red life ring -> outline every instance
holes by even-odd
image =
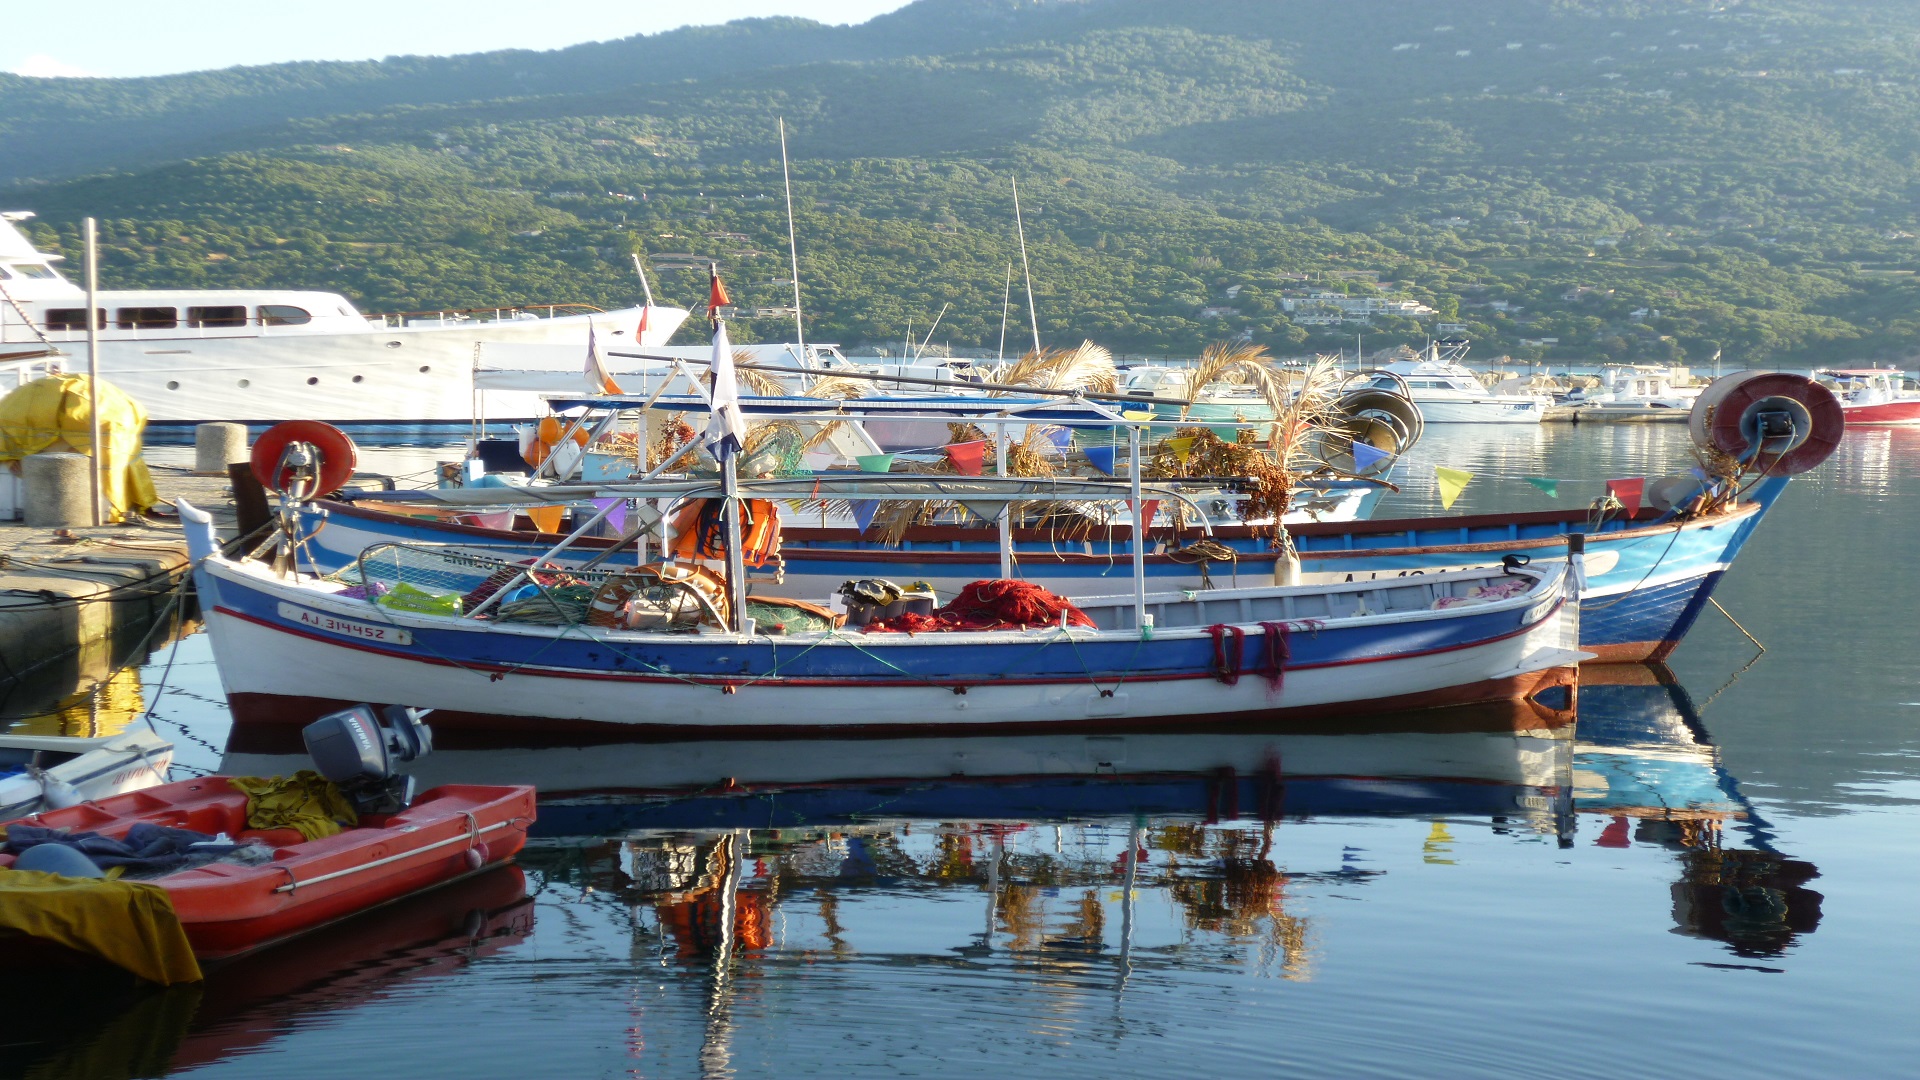
[[[1689,416],[1689,431],[1697,446],[1744,459],[1756,470],[1775,476],[1793,476],[1814,468],[1834,452],[1844,432],[1844,414],[1837,400],[1825,386],[1794,373],[1745,371],[1723,375],[1698,396]],[[1758,428],[1762,413],[1776,412],[1792,421],[1792,435],[1767,438]]]
[[[337,491],[351,479],[357,467],[357,452],[352,439],[339,429],[327,423],[311,420],[293,420],[277,424],[264,433],[254,445],[250,458],[251,471],[264,487],[275,492],[284,492],[292,481],[291,470],[280,466],[281,458],[287,447],[297,442],[309,444],[319,456],[319,486],[309,497],[319,498]]]

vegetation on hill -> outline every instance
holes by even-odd
[[[38,238],[72,255],[81,216],[102,217],[106,279],[118,285],[281,285],[340,289],[374,311],[579,300],[613,307],[636,298],[632,252],[718,260],[744,306],[790,303],[776,116],[789,125],[808,339],[899,350],[910,325],[961,352],[997,348],[1009,265],[1014,267],[1009,344],[1029,341],[1009,180],[1019,178],[1043,341],[1093,339],[1122,352],[1193,354],[1206,342],[1244,336],[1282,353],[1421,340],[1439,321],[1463,323],[1488,351],[1584,362],[1655,359],[1735,365],[1906,358],[1920,348],[1920,223],[1912,165],[1920,154],[1920,9],[1892,0],[1393,0],[1334,5],[1247,0],[924,0],[858,28],[766,19],[549,52],[273,66],[143,80],[0,80],[0,207],[38,210]],[[1392,294],[1434,306],[1438,321],[1376,317],[1368,327],[1296,325],[1281,301],[1301,290]],[[689,304],[702,293],[697,272],[666,270],[655,283],[663,298]],[[743,337],[785,338],[791,323],[771,318],[741,326]]]

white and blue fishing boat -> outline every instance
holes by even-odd
[[[1710,480],[1686,473],[1656,484],[1645,507],[1369,521],[1291,522],[1286,530],[1299,562],[1301,583],[1334,583],[1423,574],[1496,563],[1507,556],[1553,557],[1573,531],[1587,534],[1580,647],[1607,662],[1659,661],[1671,653],[1707,606],[1713,590],[1793,476],[1817,465],[1835,448],[1844,425],[1827,389],[1796,374],[1739,372],[1722,378],[1696,403],[1692,431],[1702,452],[1727,470]],[[1122,523],[1081,529],[918,526],[895,538],[872,535],[850,524],[837,527],[786,529],[781,590],[795,596],[825,597],[849,579],[870,576],[927,583],[944,592],[982,578],[1020,576],[1066,596],[1098,595],[1123,589],[1133,571],[1131,527]],[[319,569],[337,571],[372,543],[444,543],[525,559],[560,539],[449,521],[396,516],[381,509],[380,499],[434,499],[454,508],[495,499],[507,507],[555,497],[551,489],[543,494],[503,491],[492,496],[455,492],[361,496],[355,503],[329,503],[324,521],[313,511],[302,526]],[[1152,529],[1139,569],[1154,590],[1253,585],[1286,575],[1286,553],[1276,549],[1270,530],[1216,524],[1205,537]],[[599,553],[612,541],[584,537],[575,548]]]
[[[1570,561],[1520,561],[1411,578],[1189,592],[1149,590],[1143,536],[1131,543],[1131,591],[1064,602],[1023,581],[976,593],[969,604],[1020,591],[1019,609],[960,608],[964,596],[924,622],[854,632],[817,606],[750,593],[744,564],[761,526],[745,521],[754,502],[809,498],[984,502],[1189,500],[1177,487],[1145,482],[1137,469],[1121,480],[951,476],[740,479],[734,466],[747,437],[723,326],[716,329],[711,420],[702,440],[722,466],[718,479],[641,480],[522,495],[527,498],[582,497],[601,508],[530,567],[465,548],[395,545],[361,552],[351,582],[297,571],[297,496],[319,493],[339,470],[311,443],[291,443],[268,473],[286,490],[275,557],[268,563],[219,553],[208,515],[182,503],[202,610],[236,726],[300,726],[342,703],[372,701],[434,708],[436,727],[614,736],[1039,729],[1079,725],[1194,726],[1238,719],[1327,721],[1354,715],[1527,697],[1570,682],[1577,662],[1579,571]],[[548,570],[548,563],[623,506],[672,506],[703,498],[721,510],[713,545],[725,575],[712,575],[688,562]],[[1139,460],[1139,427],[1131,427],[1132,459]]]

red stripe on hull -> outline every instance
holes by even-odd
[[[437,745],[447,748],[521,747],[694,740],[929,736],[933,735],[1153,731],[1230,732],[1251,730],[1307,734],[1529,730],[1550,730],[1572,722],[1578,669],[1562,667],[1448,689],[1356,702],[1296,707],[1224,716],[1212,713],[1129,719],[1070,719],[992,724],[758,725],[614,724],[580,720],[435,710],[429,718]],[[227,749],[235,752],[280,753],[298,745],[298,729],[316,718],[358,703],[350,700],[237,692],[228,696],[234,724]],[[1557,708],[1536,700],[1546,691],[1567,689],[1567,708]]]
[[[1920,424],[1920,399],[1914,399],[1853,406],[1842,405],[1843,421],[1849,425],[1885,424]]]

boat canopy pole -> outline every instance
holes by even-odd
[[[1190,406],[1190,402],[1180,399],[1077,390],[1041,388],[1021,385],[984,382],[958,382],[911,376],[888,375],[871,372],[837,371],[833,375],[850,379],[906,385],[925,386],[951,390],[983,391],[1090,401],[1100,401],[1142,405]],[[642,353],[609,351],[606,355],[617,358],[668,361],[682,360],[689,363],[711,363],[697,358],[682,358]],[[799,373],[792,369],[748,363],[735,363],[735,369],[766,372],[778,375],[790,375]]]
[[[1144,636],[1146,632],[1146,603],[1144,549],[1145,522],[1140,465],[1140,428],[1134,426],[1128,428],[1129,446],[1129,484],[1132,510],[1131,545],[1135,607],[1135,629]],[[1199,518],[1207,534],[1212,532],[1204,512]]]
[[[1009,504],[1003,506],[998,516],[998,526],[1000,546],[1000,579],[1005,580],[1013,578],[1013,565],[1012,523]],[[1002,421],[995,425],[996,457],[996,472],[1002,477],[1007,476],[1007,458],[1008,442],[1007,421]]]

